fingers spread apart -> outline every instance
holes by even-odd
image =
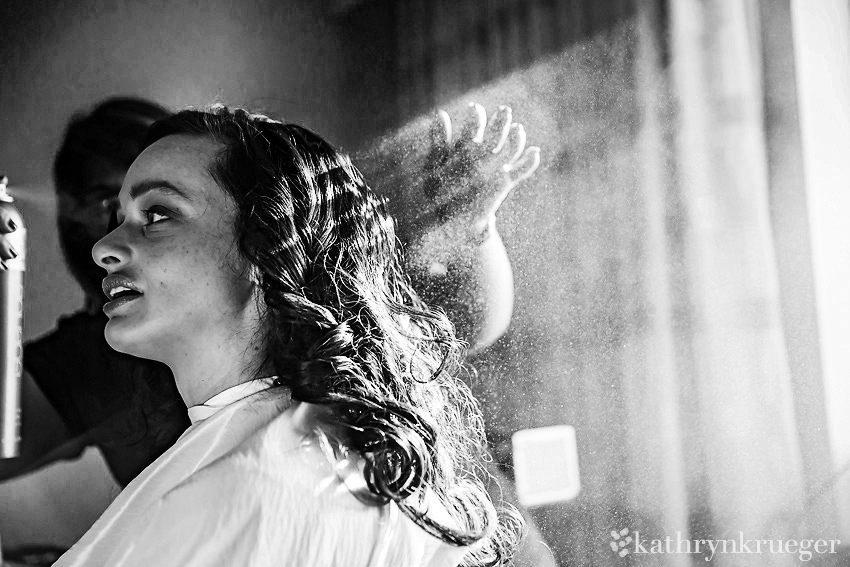
[[[465,147],[466,151],[473,150],[473,155],[479,151],[487,151],[505,160],[500,168],[513,185],[530,177],[540,164],[540,147],[527,147],[527,135],[523,125],[513,121],[513,112],[510,106],[502,105],[488,118],[486,109],[478,102],[470,102],[467,108],[468,112],[462,114],[458,123],[453,125],[451,116],[444,110],[439,110],[431,127],[431,137],[435,149],[439,152],[452,152],[451,148]]]
[[[480,103],[472,102],[467,107],[469,111],[457,117],[457,123],[453,124],[451,117],[445,110],[438,110],[431,127],[432,142],[436,144],[459,145],[467,144],[471,142],[496,154],[502,151],[508,138],[512,121],[512,111],[510,107],[501,106],[489,119],[485,108]]]

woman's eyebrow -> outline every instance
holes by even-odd
[[[191,200],[187,193],[168,181],[155,179],[138,182],[131,187],[129,194],[130,199],[134,200],[149,192],[154,191],[175,195],[187,201]]]

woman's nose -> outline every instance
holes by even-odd
[[[108,233],[93,246],[92,253],[93,260],[101,267],[111,273],[123,267],[129,262],[131,255],[130,249],[126,242],[124,225],[121,225]]]

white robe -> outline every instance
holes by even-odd
[[[352,495],[320,448],[309,424],[310,405],[291,402],[279,389],[269,390],[271,379],[248,382],[222,392],[203,405],[189,408],[193,423],[178,442],[131,482],[88,532],[54,566],[119,567],[285,566],[312,567],[429,567],[458,565],[467,550],[440,542],[413,523],[392,503],[382,506],[366,505]]]

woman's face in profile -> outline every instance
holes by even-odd
[[[236,205],[210,175],[208,168],[221,146],[209,137],[179,135],[163,138],[146,149],[136,160],[128,171],[120,192],[119,226],[93,246],[93,257],[108,273],[103,285],[109,301],[103,308],[109,319],[106,329],[106,340],[115,350],[162,361],[188,341],[205,341],[214,349],[218,340],[228,340],[235,332],[256,329],[258,317],[248,266],[238,253],[235,244]]]

